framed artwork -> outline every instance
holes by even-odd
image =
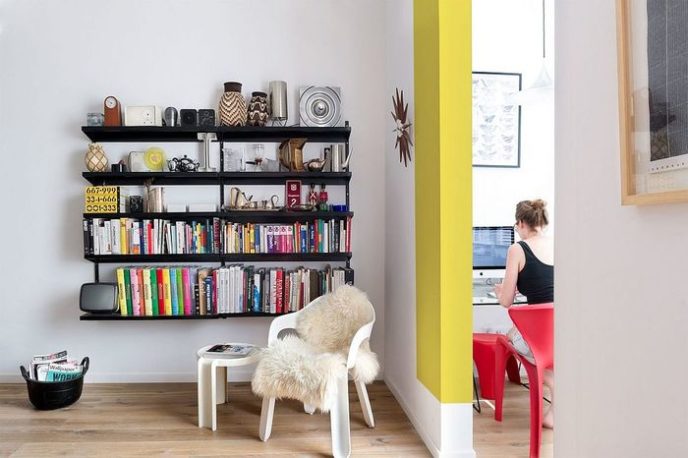
[[[688,202],[688,71],[688,2],[671,0],[617,0],[617,35],[618,52],[621,188],[621,200],[623,205],[638,205],[677,202]]]
[[[521,73],[473,72],[472,77],[472,103],[473,125],[472,133],[473,141],[473,167],[505,167],[516,168],[520,167],[520,150],[521,106],[515,103],[514,96],[521,90],[522,78]]]

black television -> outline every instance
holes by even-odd
[[[484,226],[482,227],[473,227],[473,270],[490,270],[505,269],[507,252],[509,248],[514,242],[514,226]]]

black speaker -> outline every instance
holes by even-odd
[[[198,111],[195,109],[180,109],[180,122],[181,126],[198,126]]]
[[[118,288],[116,283],[86,283],[81,286],[79,304],[81,311],[92,313],[114,313],[119,311],[118,294]]]

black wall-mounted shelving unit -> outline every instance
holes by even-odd
[[[291,171],[269,172],[225,172],[222,150],[225,142],[244,143],[267,143],[280,142],[293,138],[304,138],[313,143],[344,143],[348,155],[351,130],[347,122],[345,127],[212,127],[82,127],[82,132],[93,142],[163,143],[168,142],[199,142],[198,133],[215,133],[220,144],[220,172],[135,172],[113,173],[83,172],[82,177],[92,185],[123,185],[127,186],[162,185],[218,186],[220,191],[220,208],[225,209],[225,187],[239,185],[272,185],[285,184],[287,180],[298,180],[305,184],[345,185],[346,207],[350,210],[349,186],[352,175],[348,172],[295,172]],[[85,259],[94,263],[94,278],[97,283],[100,277],[99,268],[100,263],[184,263],[189,262],[225,264],[240,262],[344,262],[348,268],[353,253],[285,253],[253,254],[125,255],[84,255]],[[158,213],[130,214],[126,213],[96,214],[83,214],[83,218],[122,218],[186,220],[217,217],[234,222],[283,223],[352,217],[354,212],[244,211],[220,211],[218,212]],[[233,314],[179,316],[122,316],[118,314],[84,314],[79,318],[84,321],[135,321],[209,319],[244,317],[277,316],[269,313],[239,313]]]

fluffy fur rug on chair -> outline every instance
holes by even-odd
[[[320,409],[323,413],[329,411],[335,399],[337,377],[347,377],[346,361],[353,336],[364,325],[373,319],[374,310],[366,294],[354,287],[346,285],[324,296],[301,311],[297,318],[296,330],[298,335],[291,334],[273,343],[265,350],[253,376],[252,385],[253,392],[262,397],[286,398],[295,399]],[[367,384],[373,381],[380,369],[376,354],[371,351],[367,340],[361,346],[357,354],[355,365],[351,372],[352,377]]]

